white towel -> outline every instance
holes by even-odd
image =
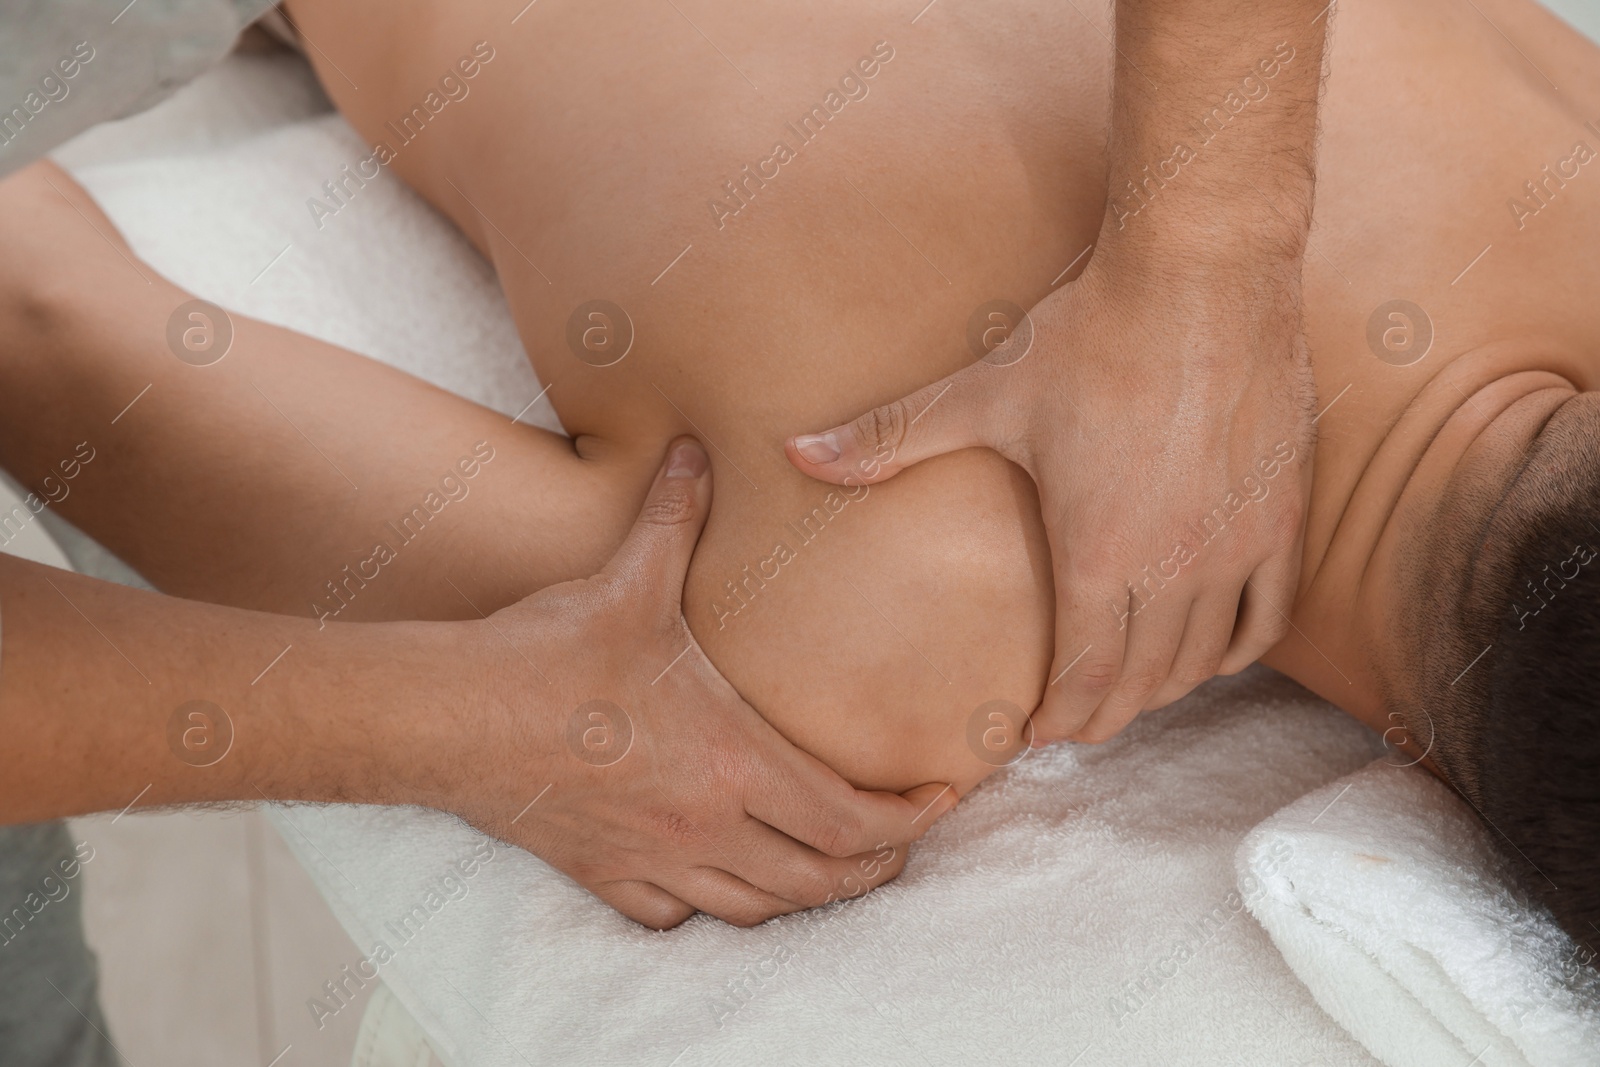
[[[1265,821],[1243,841],[1237,859],[1241,888],[1250,908],[1318,1002],[1390,1067],[1465,1067],[1592,1067],[1600,1061],[1600,976],[1591,967],[1594,951],[1573,941],[1544,909],[1518,888],[1485,827],[1462,799],[1422,768],[1382,758],[1354,774],[1314,791]]]
[[[1029,757],[985,782],[919,844],[902,878],[862,899],[740,930],[702,916],[669,933],[651,933],[621,917],[530,855],[501,846],[483,863],[483,839],[463,824],[433,811],[354,807],[284,808],[274,818],[369,962],[351,960],[351,974],[382,977],[451,1067],[542,1067],[546,1064],[860,1064],[1245,1065],[1355,1065],[1375,1062],[1313,1003],[1239,899],[1230,857],[1245,833],[1283,803],[1370,760],[1376,748],[1360,726],[1279,676],[1258,668],[1237,679],[1220,679],[1174,708],[1142,717],[1121,738],[1100,747],[1060,747]],[[313,1012],[354,1010],[323,994]]]

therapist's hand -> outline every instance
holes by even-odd
[[[1185,280],[1173,264],[1096,254],[1080,277],[1042,300],[999,348],[953,375],[822,433],[791,438],[786,450],[797,469],[829,483],[877,482],[931,457],[974,446],[990,447],[1026,470],[1036,481],[1053,561],[1056,607],[1054,660],[1041,704],[1033,717],[1036,744],[1063,739],[1099,742],[1116,734],[1141,711],[1172,701],[1215,674],[1241,671],[1285,635],[1298,576],[1303,517],[1309,489],[1313,387],[1299,321],[1299,263],[1268,269],[1257,262],[1233,271],[1223,262]]]
[[[1105,214],[1084,274],[1033,307],[1030,326],[969,368],[839,427],[789,441],[789,457],[800,470],[827,481],[880,480],[929,457],[971,446],[989,446],[1028,471],[1037,484],[1053,559],[1056,605],[1054,661],[1034,723],[1035,741],[1108,739],[1145,709],[1167,703],[1216,673],[1241,670],[1284,636],[1296,589],[1311,470],[1315,393],[1301,327],[1301,275],[1314,203],[1317,115],[1332,6],[1323,0],[1117,0],[1115,19]]]
[[[484,639],[503,667],[483,681],[485,722],[461,724],[479,738],[506,739],[499,757],[462,768],[462,780],[442,805],[490,833],[536,854],[627,916],[654,928],[672,927],[700,910],[739,926],[862,893],[895,876],[904,864],[907,845],[955,802],[954,792],[938,783],[899,795],[858,791],[824,765],[793,746],[752,709],[710,663],[689,631],[680,608],[684,577],[710,505],[711,479],[705,452],[689,437],[671,445],[634,528],[609,565],[596,577],[555,586],[488,617]]]

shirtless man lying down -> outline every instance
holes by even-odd
[[[167,320],[191,296],[160,279],[144,285],[66,210],[38,167],[6,188],[6,245],[25,251],[5,284],[32,290],[4,368],[0,455],[25,480],[49,470],[52,444],[153,381],[139,424],[103,450],[97,492],[73,495],[60,509],[165,591],[202,600],[339,620],[465,618],[599,569],[619,544],[671,438],[692,433],[707,443],[718,495],[685,584],[684,613],[709,659],[780,732],[860,786],[896,790],[945,781],[964,793],[995,768],[969,740],[995,707],[1034,708],[1050,680],[1053,608],[1049,554],[1032,481],[994,453],[975,448],[924,462],[879,485],[873,468],[835,489],[798,471],[783,444],[970,364],[995,301],[1027,307],[1087,269],[1107,198],[1104,137],[1110,53],[1102,10],[1024,0],[940,8],[910,29],[898,5],[856,3],[728,13],[711,37],[762,70],[764,97],[686,31],[672,6],[623,1],[507,12],[487,1],[298,0],[289,7],[325,88],[381,161],[460,227],[496,268],[526,348],[571,439],[530,429],[353,354],[266,324],[236,318],[232,354],[199,370],[166,354]],[[1600,510],[1600,267],[1592,251],[1600,229],[1600,52],[1533,3],[1341,3],[1322,112],[1315,225],[1305,269],[1304,318],[1322,411],[1298,592],[1268,662],[1425,758],[1557,885],[1546,896],[1572,930],[1597,917],[1600,740],[1592,684]],[[1280,490],[1308,443],[1286,439],[1239,461],[1238,481],[1192,521],[1194,536],[1138,573],[1132,611],[1160,603],[1239,516]],[[374,542],[476,441],[493,442],[470,507],[450,512],[345,600],[326,581],[372,559]],[[1126,226],[1161,211],[1163,190],[1203,173],[1207,144],[1109,181]],[[1298,52],[1291,40],[1239,70],[1242,100],[1257,99]],[[291,422],[361,485],[359,493],[311,456]],[[905,426],[890,426],[864,453],[890,464]],[[988,357],[997,373],[1022,355],[1024,330]],[[438,89],[458,96],[422,123],[413,107]],[[1249,105],[1207,128],[1220,147]],[[1228,315],[1227,297],[1207,294],[1194,315]],[[1162,704],[1204,679],[1199,672],[1150,700]],[[1094,410],[1072,432],[1094,434]]]

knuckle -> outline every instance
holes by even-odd
[[[860,850],[856,846],[864,830],[862,818],[849,810],[835,812],[832,823],[819,833],[818,847],[824,854],[837,858],[848,858]]]
[[[1087,693],[1105,692],[1118,680],[1120,673],[1120,663],[1110,659],[1101,659],[1084,662],[1071,672],[1068,678],[1074,688]]]
[[[1210,657],[1204,660],[1191,661],[1181,664],[1173,671],[1172,680],[1186,692],[1210,680],[1217,672],[1218,657]]]
[[[1140,666],[1128,671],[1118,687],[1115,698],[1131,703],[1140,703],[1159,688],[1166,681],[1167,671]]]
[[[685,848],[704,845],[704,837],[692,820],[681,812],[674,810],[656,812],[653,816],[651,829],[654,837],[667,846]]]
[[[852,429],[859,443],[872,451],[880,451],[885,447],[896,451],[903,443],[909,424],[904,401],[898,401],[875,408],[856,419],[852,425]]]
[[[727,906],[716,916],[730,925],[741,928],[753,928],[782,913],[780,909],[765,903],[741,900]]]
[[[657,525],[667,526],[680,525],[692,519],[696,512],[697,504],[692,481],[687,479],[669,479],[647,498],[640,515],[641,521]]]
[[[820,863],[811,864],[796,872],[791,892],[795,895],[791,898],[794,903],[814,907],[826,902],[836,893],[837,880],[829,870]]]

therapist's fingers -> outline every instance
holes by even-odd
[[[1237,623],[1229,647],[1223,659],[1219,673],[1232,674],[1241,671],[1257,660],[1287,635],[1291,628],[1289,613],[1293,602],[1299,566],[1299,548],[1297,544],[1292,559],[1276,557],[1259,567],[1247,582],[1242,595]]]
[[[585,887],[618,912],[643,925],[658,930],[670,929],[682,923],[695,913],[695,908],[657,886],[643,881],[616,881]]]
[[[740,874],[758,888],[784,900],[808,907],[817,907],[835,900],[858,896],[897,877],[904,866],[908,851],[906,845],[881,842],[871,851],[841,859],[829,856],[801,843],[758,820],[750,819],[748,836],[739,842]]]
[[[786,440],[785,451],[793,465],[808,476],[839,485],[870,484],[892,477],[906,467],[938,455],[986,443],[991,439],[990,426],[995,369],[980,362],[887,404],[876,407],[848,423],[816,433],[797,435]]]
[[[1070,572],[1062,561],[1068,560],[1052,539],[1051,551],[1056,562],[1055,577],[1057,614],[1055,622],[1056,646],[1050,674],[1039,706],[1032,715],[1033,748],[1069,738],[1083,726],[1120,677],[1131,618],[1132,597],[1122,569],[1115,567],[1082,578]]]
[[[906,844],[919,838],[938,817],[954,806],[957,798],[952,788],[939,782],[920,786],[903,795],[857,790],[824,763],[785,743],[785,747],[773,752],[782,771],[774,778],[751,790],[744,801],[747,814],[830,857],[846,858],[876,849],[883,842]]]
[[[1191,604],[1181,643],[1166,682],[1145,705],[1145,710],[1153,710],[1175,701],[1216,675],[1231,641],[1239,609],[1240,593],[1236,590],[1230,594],[1220,594],[1203,597]]]
[[[694,438],[685,436],[672,441],[632,529],[600,575],[632,591],[644,591],[646,596],[629,595],[635,603],[654,612],[658,622],[673,626],[681,617],[682,590],[687,569],[710,508],[712,487],[707,454]]]
[[[1099,743],[1114,737],[1134,719],[1170,675],[1185,630],[1190,601],[1170,589],[1153,590],[1141,586],[1132,593],[1123,663],[1118,679],[1082,726],[1070,736],[1071,741]]]
[[[752,927],[776,916],[804,910],[805,905],[785,900],[752,885],[740,877],[718,867],[703,866],[662,874],[661,883],[674,895],[701,911],[733,926]]]

